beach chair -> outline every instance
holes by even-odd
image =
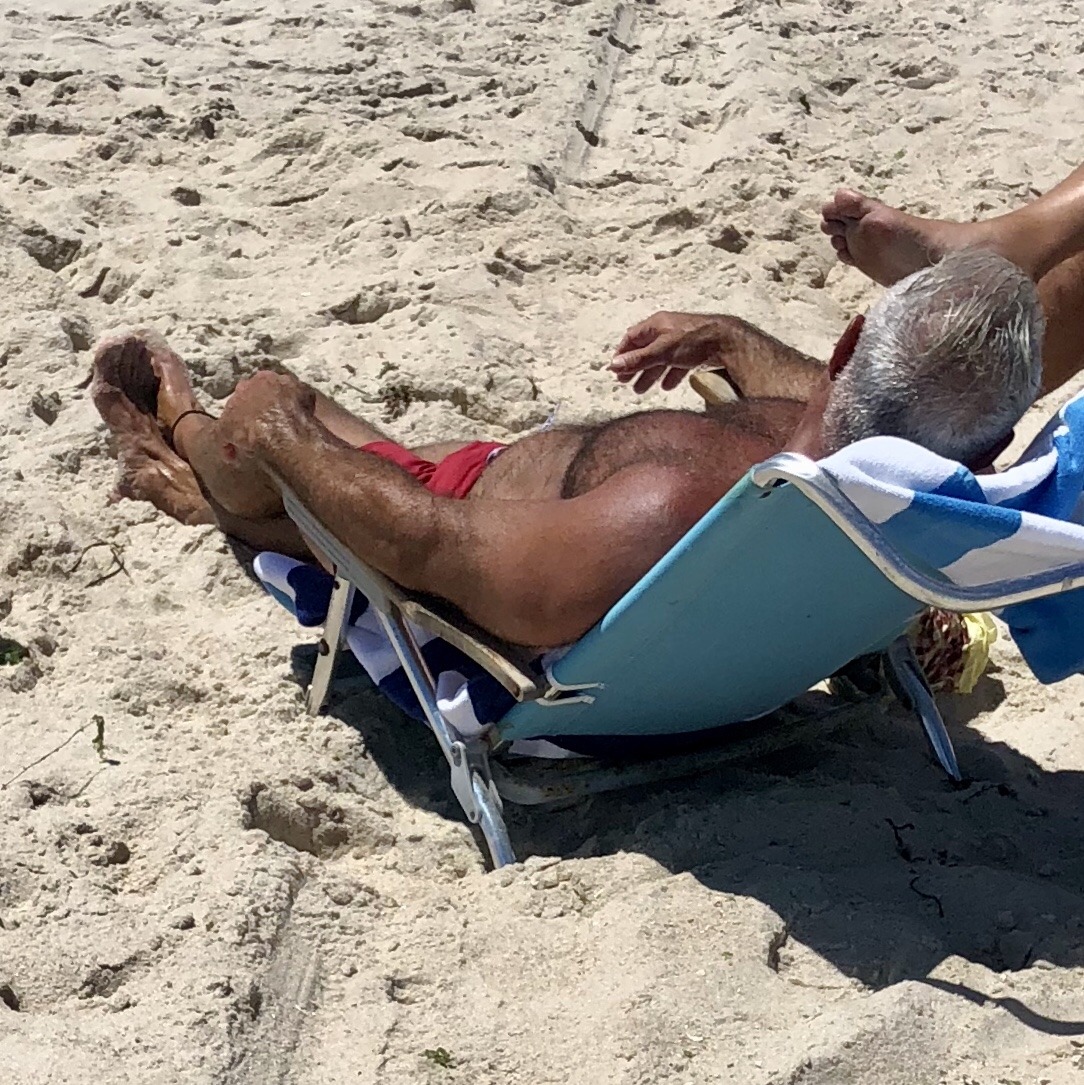
[[[335,585],[306,706],[314,714],[325,706],[355,592],[364,593],[387,635],[450,768],[451,787],[469,821],[482,832],[494,867],[515,861],[502,812],[502,798],[517,804],[542,803],[706,770],[736,755],[792,741],[796,729],[807,730],[847,711],[838,699],[810,697],[808,691],[858,657],[880,654],[896,694],[918,714],[938,761],[954,779],[961,778],[951,743],[904,631],[927,605],[961,613],[1025,605],[1084,585],[1084,529],[1020,510],[1019,482],[997,475],[984,505],[967,470],[894,438],[873,438],[819,463],[791,453],[777,456],[751,470],[577,643],[542,667],[468,624],[438,601],[404,592],[352,553],[285,487],[285,511],[334,567]],[[436,634],[481,666],[510,696],[512,707],[483,733],[462,734],[438,706],[436,684],[416,640],[419,628]],[[667,756],[607,757],[546,763],[509,754],[517,741],[544,737],[559,741],[611,735],[633,746],[649,735],[657,747],[671,736],[678,749]],[[1059,471],[1054,426],[1023,471],[1049,503],[1049,480]],[[1050,651],[1030,611],[1028,636],[1017,636],[1026,656]],[[1084,644],[1076,662],[1051,664],[1062,669],[1084,664]],[[712,740],[690,749],[690,735]],[[943,520],[949,512],[962,518],[954,527]],[[764,720],[750,738],[748,721]]]

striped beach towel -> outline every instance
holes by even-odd
[[[463,737],[479,734],[506,715],[516,700],[472,658],[426,630],[410,625],[431,674],[435,676],[437,706],[448,723]],[[347,629],[348,647],[382,694],[413,718],[424,722],[425,716],[393,648],[368,600],[356,591]],[[334,580],[324,569],[271,551],[257,555],[253,569],[269,594],[293,614],[304,627],[320,627],[326,622]],[[571,756],[573,752],[544,739],[513,742],[512,751],[521,755],[554,758]],[[555,653],[548,653],[537,660],[538,674]]]
[[[872,438],[855,444],[820,462],[856,506],[904,556],[941,573],[958,586],[976,587],[1084,561],[1084,393],[1059,410],[1015,465],[999,473],[977,476],[960,465],[897,438]],[[1084,670],[1084,591],[1077,591],[1010,607],[1000,613],[1031,670],[1045,684]]]

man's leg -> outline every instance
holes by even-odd
[[[441,460],[452,454],[461,450],[474,442],[458,440],[433,443],[417,447],[410,450],[418,458],[439,464]]]
[[[936,261],[947,252],[972,247],[988,248],[1015,262],[1037,281],[1061,263],[1084,250],[1084,166],[1079,167],[1044,196],[1008,214],[979,222],[963,223],[916,217],[849,189],[840,189],[822,209],[822,230],[830,236],[833,247],[842,261],[858,268],[881,285],[888,285]]]
[[[268,485],[262,472],[237,467],[226,461],[222,453],[223,442],[217,435],[217,420],[201,413],[186,415],[173,430],[174,446],[180,458],[190,466],[215,510],[217,519],[225,532],[235,535],[245,523],[264,525],[283,516],[283,509],[278,490]],[[333,435],[355,448],[389,439],[378,430],[318,393],[315,416]],[[455,441],[429,445],[412,450],[417,457],[437,462],[470,442]],[[234,530],[224,525],[224,517],[228,519]]]
[[[94,401],[118,440],[122,476],[117,495],[147,501],[184,523],[215,523],[225,532],[256,548],[306,555],[309,551],[293,524],[285,515],[279,494],[267,485],[262,475],[243,471],[224,461],[213,418],[203,413],[182,360],[157,334],[141,333],[105,340],[96,351]],[[316,417],[331,433],[355,447],[389,439],[382,431],[317,392]],[[415,450],[416,455],[436,462],[469,442],[457,441],[431,445]],[[173,435],[172,449],[163,438],[163,432]]]
[[[360,447],[373,442],[389,440],[388,436],[370,423],[353,414],[320,392],[316,392],[315,416],[330,432],[341,440],[355,447]]]
[[[293,524],[286,518],[278,494],[268,494],[263,481],[216,469],[210,430],[213,420],[201,411],[183,363],[159,335],[143,332],[105,340],[97,349],[94,364],[93,399],[116,440],[120,473],[116,496],[147,501],[185,524],[214,523],[224,532],[258,549],[273,549],[300,556],[310,553]],[[207,480],[190,465],[191,446],[198,446],[211,469]],[[176,427],[177,447],[170,447],[164,436]]]
[[[161,371],[162,390],[166,393],[166,400],[157,404],[160,420],[168,429],[183,411],[201,410],[182,360],[162,342],[151,343],[150,338],[144,338],[145,343],[152,344],[156,371]],[[332,434],[346,443],[358,448],[371,443],[392,440],[389,436],[374,425],[352,413],[322,393],[316,392],[315,416]],[[471,443],[459,440],[429,444],[411,450],[420,458],[436,462]],[[184,419],[181,428],[190,429],[190,419]],[[201,416],[189,416],[194,421]]]

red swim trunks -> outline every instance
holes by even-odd
[[[378,441],[361,446],[361,451],[373,454],[397,464],[413,476],[435,495],[461,499],[467,496],[493,458],[507,446],[498,442],[475,441],[447,456],[438,463],[422,459],[409,450],[394,442]]]

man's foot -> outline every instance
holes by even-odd
[[[182,411],[198,407],[182,362],[156,334],[141,333],[104,340],[95,353],[91,398],[116,440],[119,474],[113,500],[124,498],[147,501],[184,524],[214,523],[214,516],[189,465],[166,443],[164,434]]]
[[[153,417],[137,408],[123,391],[96,382],[94,401],[116,441],[118,464],[118,478],[111,502],[124,498],[147,501],[185,525],[213,523],[215,519],[211,508],[202,493],[192,470],[166,443]]]
[[[201,409],[183,361],[156,331],[141,329],[135,332],[105,339],[97,346],[94,362],[95,385],[102,381],[112,387],[120,389],[139,410],[155,417],[164,435],[168,435],[177,419],[182,413]]]
[[[987,247],[999,251],[996,231],[986,222],[964,224],[913,216],[849,189],[839,189],[822,210],[822,231],[830,236],[832,245],[842,263],[856,267],[880,285],[889,286],[911,274],[936,262],[948,252],[971,247]]]

